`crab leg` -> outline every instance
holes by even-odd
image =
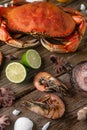
[[[83,36],[85,32],[87,26],[86,25],[86,19],[84,17],[80,16],[77,16],[76,15],[72,16],[72,17],[77,24],[79,25],[78,32],[80,35],[81,36]]]
[[[78,29],[81,34],[84,35],[85,31],[87,26],[86,27],[87,21],[87,17],[78,11],[77,11],[72,8],[65,8],[61,7],[65,12],[70,13],[72,17],[76,23],[77,24],[79,25],[80,24],[79,28]]]
[[[83,34],[84,35],[86,28],[86,21],[84,17],[83,18],[80,16],[72,16],[75,21],[79,26],[77,31],[75,32],[73,36],[69,38],[70,42],[69,45],[67,42],[66,47],[66,49],[67,47],[69,51],[71,46],[72,51],[74,47],[75,49],[76,47],[76,50],[79,45],[82,39]],[[66,41],[67,41],[67,40],[66,39]],[[74,46],[73,47],[73,45],[74,45]]]
[[[76,51],[82,39],[83,34],[84,35],[86,28],[86,24],[87,18],[82,15],[77,11],[75,12],[73,9],[72,17],[74,21],[75,21],[78,26],[77,30],[75,30],[75,32],[69,36],[67,37],[65,37],[64,42],[63,40],[62,44],[57,43],[59,44],[54,44],[50,42],[46,41],[48,40],[42,39],[41,38],[41,42],[44,47],[53,52],[59,52],[63,53],[68,52],[66,53],[71,52],[72,52]],[[69,11],[71,11],[70,9]]]
[[[7,31],[6,32],[6,27],[5,22],[3,22],[0,18],[0,40],[3,41],[8,41],[12,38],[11,37]]]
[[[8,15],[8,11],[9,12],[14,8],[16,7],[0,7],[0,40],[5,42],[9,45],[16,47],[21,48],[31,47],[36,45],[40,42],[36,40],[38,39],[31,37],[30,38],[28,41],[23,42],[18,40],[14,38],[12,38],[12,37],[9,32],[8,33],[6,21],[3,20],[1,16],[6,17]]]
[[[77,51],[75,50],[77,49],[79,44],[81,40],[80,38],[79,40],[79,35],[76,33],[71,36],[67,37],[66,37],[64,42],[61,44],[56,45],[58,44],[54,44],[45,40],[46,39],[41,39],[41,41],[42,45],[50,51],[53,52],[65,53]]]
[[[62,53],[67,52],[66,49],[65,49],[63,44],[60,44],[56,45],[58,44],[54,44],[50,42],[49,42],[45,39],[44,38],[40,40],[42,45],[50,51],[53,52],[57,52]]]
[[[36,45],[40,42],[36,40],[38,39],[31,37],[29,41],[25,42],[19,41],[16,39],[12,38],[6,29],[7,28],[6,25],[5,21],[3,21],[0,17],[0,40],[5,42],[9,45],[16,47],[21,48],[31,47]]]
[[[8,42],[10,45],[10,42],[13,43],[13,47],[15,43],[17,45],[18,44],[17,41],[16,41],[13,39],[12,38],[6,29],[7,28],[6,25],[5,20],[4,22],[0,16],[0,40],[6,42]],[[0,13],[1,17],[3,13],[4,14],[6,15],[5,12],[9,10],[10,10],[10,8],[0,7]]]
[[[5,42],[10,45],[11,43],[12,46],[16,46],[21,47],[22,45],[18,42],[13,39],[12,38],[9,34],[6,29],[6,25],[3,23],[1,23],[0,30],[0,40]]]

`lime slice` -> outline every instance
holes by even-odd
[[[29,49],[29,50],[25,52],[22,56],[22,61],[21,59],[22,63],[23,64],[28,67],[30,67],[34,69],[36,69],[40,68],[41,64],[41,58],[39,54],[36,50],[32,49]]]
[[[20,63],[16,62],[11,62],[13,63],[9,63],[6,68],[5,73],[6,71],[6,76],[8,79],[9,80],[14,83],[20,83],[24,81],[26,77],[26,70],[24,66]]]

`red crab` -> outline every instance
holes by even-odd
[[[79,12],[73,9],[69,8],[67,8],[59,7],[52,3],[48,2],[32,2],[34,3],[30,3],[18,6],[4,7],[0,7],[0,40],[1,40],[12,46],[21,48],[34,46],[38,44],[39,42],[46,48],[51,51],[56,52],[62,53],[73,52],[77,49],[81,41],[86,29],[86,17],[84,16]],[[24,43],[14,38],[12,34],[13,34],[16,33],[29,34],[30,37],[33,36],[30,41]]]

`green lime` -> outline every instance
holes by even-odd
[[[39,54],[36,50],[32,49],[29,49],[29,50],[25,52],[22,56],[22,60],[21,58],[22,64],[23,64],[28,67],[30,67],[34,69],[36,69],[40,68],[41,64],[41,58]]]
[[[24,81],[26,77],[26,70],[24,66],[20,63],[16,62],[11,62],[13,63],[9,63],[7,66],[5,71],[6,75],[6,76],[8,79],[9,80],[14,83],[20,83]]]

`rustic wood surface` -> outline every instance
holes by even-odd
[[[49,58],[51,54],[54,54],[58,56],[62,56],[66,58],[65,59],[73,65],[75,65],[81,61],[87,60],[87,36],[85,35],[78,50],[74,53],[66,54],[60,54],[52,53],[47,50],[41,45],[33,48],[38,51],[40,53],[42,60],[42,65],[40,69],[38,70],[34,70],[30,69],[27,77],[26,81],[20,84],[16,84],[9,82],[5,75],[5,69],[7,64],[11,62],[5,58],[4,59],[3,68],[3,69],[0,73],[0,87],[8,87],[12,89],[15,93],[16,97],[16,99],[11,107],[4,108],[0,108],[0,114],[9,116],[11,121],[11,125],[5,128],[5,130],[13,130],[15,121],[20,117],[27,117],[31,119],[34,123],[34,127],[33,130],[41,130],[42,126],[49,121],[51,122],[50,126],[49,126],[48,130],[87,130],[87,121],[78,121],[77,118],[77,111],[85,106],[87,106],[87,99],[82,92],[78,92],[78,91],[74,89],[73,92],[73,94],[62,97],[66,107],[66,110],[64,115],[61,119],[55,120],[48,119],[42,116],[36,114],[32,112],[27,110],[23,107],[21,105],[21,101],[23,101],[25,99],[30,99],[32,98],[36,100],[37,99],[42,96],[43,93],[35,89],[33,85],[33,79],[36,74],[41,71],[45,71],[50,73],[55,77],[60,79],[66,84],[70,87],[71,86],[70,82],[70,78],[68,74],[65,73],[59,74],[54,73],[53,68],[53,66]],[[27,49],[20,49],[9,46],[4,43],[1,42],[0,50],[3,52],[4,57],[8,54],[16,55],[19,59],[19,61],[22,55]],[[74,8],[79,10],[80,4],[83,3],[87,6],[87,1],[85,0],[73,0],[72,2],[67,4],[63,4],[63,6],[73,7]],[[14,109],[18,109],[21,110],[21,111],[20,115],[16,116],[13,115],[12,112]]]

